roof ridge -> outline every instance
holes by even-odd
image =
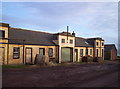
[[[75,37],[78,38],[86,39],[87,38],[79,37]]]
[[[53,33],[44,32],[40,31],[36,31],[27,29],[17,28],[11,27],[11,29],[13,29],[24,30],[33,32],[44,33],[53,35]]]

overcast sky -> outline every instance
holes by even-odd
[[[105,41],[106,44],[110,43],[118,45],[118,3],[116,2],[3,2],[2,5],[2,22],[7,23],[9,23],[11,27],[21,28],[33,30],[42,31],[46,32],[55,33],[59,32],[66,31],[66,26],[69,26],[69,30],[70,32],[74,31],[76,34],[76,36],[88,38],[95,37],[102,37]]]

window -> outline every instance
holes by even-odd
[[[0,37],[5,38],[5,31],[1,30],[0,31]]]
[[[96,55],[98,58],[98,49],[96,49]]]
[[[83,49],[80,49],[80,56],[83,56]]]
[[[98,46],[98,42],[96,42],[97,47]]]
[[[49,48],[49,54],[48,52],[49,57],[52,57],[53,55],[53,48]]]
[[[86,55],[88,55],[88,49],[86,49]]]
[[[73,40],[70,40],[70,44],[74,43],[73,42]]]
[[[13,59],[19,59],[20,57],[20,48],[18,47],[14,47],[13,50]]]
[[[90,49],[90,55],[92,55],[92,49]]]
[[[102,49],[102,58],[104,55],[104,49]]]
[[[39,51],[40,56],[41,55],[45,55],[45,48],[40,48]]]
[[[62,39],[62,43],[65,43],[65,39]]]
[[[102,41],[102,46],[104,46],[104,43]]]

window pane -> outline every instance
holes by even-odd
[[[62,43],[65,43],[65,39],[62,39]]]
[[[98,58],[98,49],[96,49],[96,55]]]
[[[104,55],[104,49],[102,49],[102,58]]]
[[[0,37],[4,38],[5,36],[5,31],[1,30],[0,31]]]
[[[44,48],[40,48],[39,51],[40,56],[41,55],[45,55],[45,49]]]
[[[102,41],[102,46],[104,46],[104,43]]]
[[[98,42],[96,42],[97,47],[98,46]]]
[[[92,55],[92,49],[90,49],[90,55]]]
[[[88,49],[86,49],[86,55],[88,55]]]
[[[70,44],[74,43],[73,42],[73,40],[70,40]]]
[[[49,57],[52,57],[53,55],[53,48],[49,48]]]
[[[13,50],[13,59],[19,59],[20,57],[20,48],[18,47],[14,47]]]
[[[83,56],[83,49],[80,49],[80,56]]]

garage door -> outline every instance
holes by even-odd
[[[71,60],[70,56],[71,58],[70,52],[70,48],[62,48],[61,51],[61,56],[62,54],[61,61],[64,62],[70,62]]]
[[[0,47],[0,65],[4,64],[4,48],[2,47]]]

